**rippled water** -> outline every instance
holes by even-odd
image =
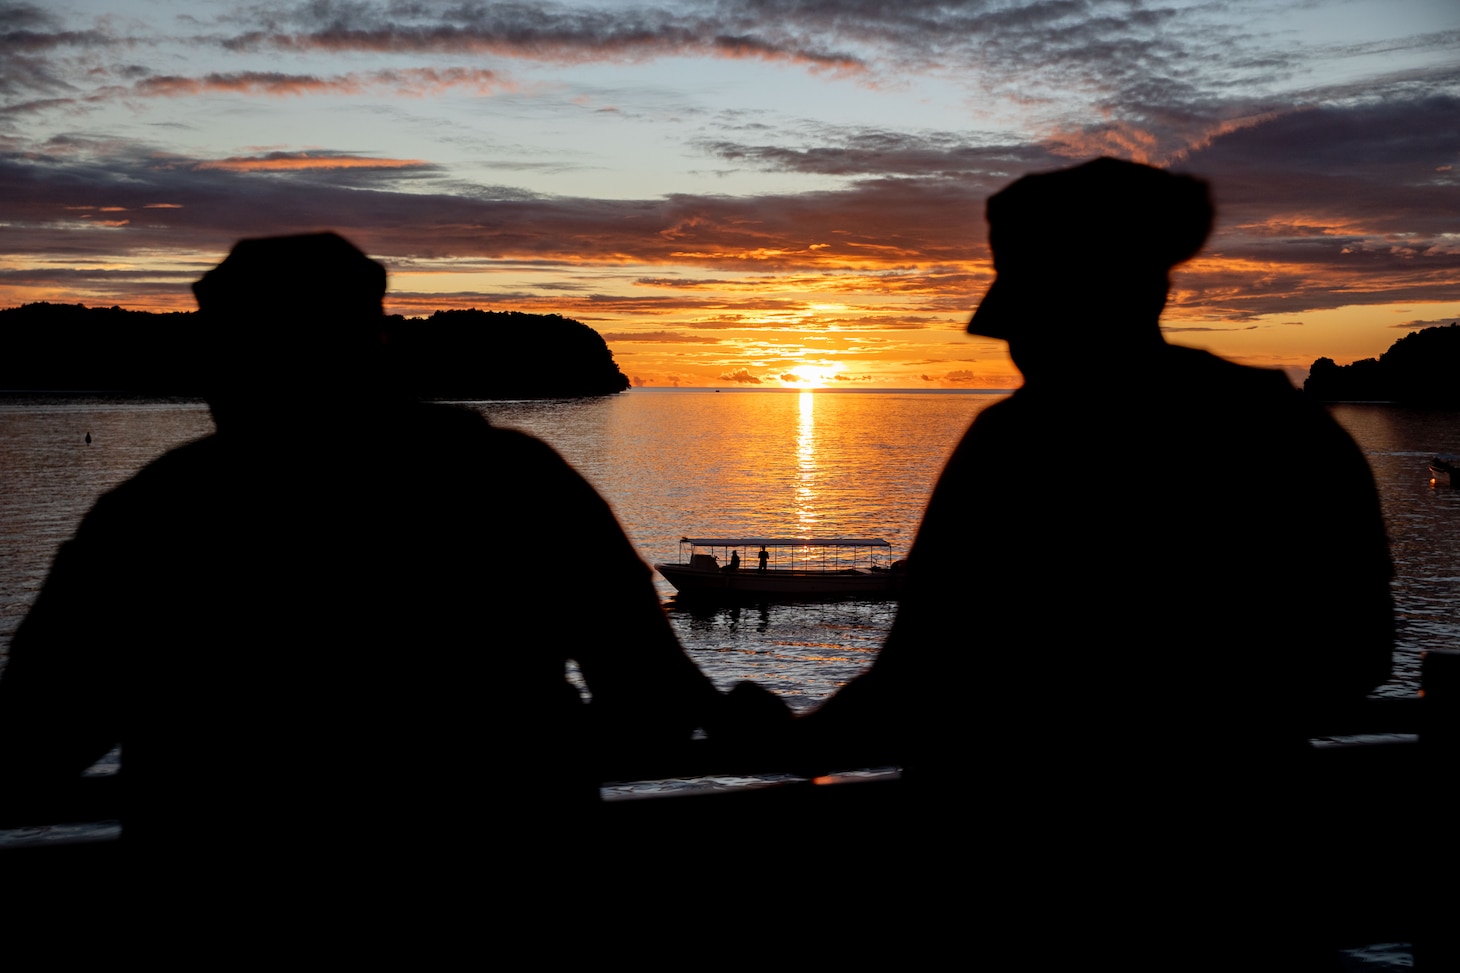
[[[213,424],[205,405],[193,402],[131,402],[84,398],[0,398],[0,650],[8,649],[9,639],[38,592],[58,548],[69,537],[97,498],[170,448],[212,432]]]
[[[619,397],[549,403],[490,403],[479,406],[495,423],[525,429],[553,443],[612,503],[631,538],[648,561],[674,559],[681,535],[828,535],[881,536],[904,549],[911,541],[929,492],[945,459],[975,413],[998,398],[986,395],[718,392],[640,389]]]
[[[731,392],[641,389],[615,398],[554,403],[494,403],[481,406],[494,423],[525,429],[553,443],[608,499],[646,562],[676,561],[680,536],[867,536],[888,539],[899,557],[909,548],[937,474],[974,415],[1000,397],[978,394]],[[715,609],[671,607],[671,619],[687,651],[722,687],[750,678],[783,695],[793,707],[804,708],[827,696],[867,666],[890,627],[896,607],[892,602],[845,601],[794,605],[776,604]],[[674,587],[657,578],[662,597],[672,601]]]
[[[1412,690],[1418,687],[1420,654],[1427,649],[1460,649],[1460,488],[1431,487],[1427,465],[1436,452],[1460,453],[1460,412],[1373,405],[1334,405],[1333,414],[1364,449],[1379,488],[1395,569],[1394,591],[1399,650],[1395,657],[1396,685]],[[1322,484],[1307,484],[1317,490]]]

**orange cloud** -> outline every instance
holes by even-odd
[[[358,156],[336,155],[311,155],[307,153],[272,153],[261,157],[235,157],[198,163],[194,168],[202,170],[215,169],[240,172],[261,171],[280,171],[358,169],[390,169],[405,168],[427,165],[423,160],[399,159],[387,159]]]
[[[634,332],[606,333],[602,335],[605,341],[633,342],[661,344],[687,344],[691,343],[716,344],[720,342],[719,338],[701,335],[688,335],[676,332],[662,331]]]
[[[340,89],[339,81],[332,82],[311,76],[260,72],[245,72],[234,74],[213,74],[200,78],[173,76],[159,76],[141,80],[133,87],[136,94],[152,97],[171,97],[194,96],[210,92],[227,92],[260,93],[275,95],[299,95],[315,92],[326,92]]]
[[[750,373],[747,368],[741,367],[728,372],[723,373],[718,376],[719,380],[729,382],[740,384],[762,384],[762,380],[758,377]]]
[[[420,97],[454,88],[468,88],[480,94],[491,94],[515,89],[515,85],[492,70],[465,68],[416,68],[382,70],[360,74],[353,73],[331,76],[322,76],[268,72],[213,73],[202,77],[158,76],[139,81],[132,90],[134,94],[149,97],[187,97],[210,93],[261,94],[271,96],[301,96],[313,94],[357,95],[371,89],[388,89],[402,95]]]

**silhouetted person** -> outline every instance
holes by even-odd
[[[723,717],[725,702],[678,645],[642,563],[602,498],[546,444],[464,409],[409,401],[395,392],[382,348],[384,269],[335,234],[246,240],[194,285],[215,434],[172,451],[99,500],[58,556],[45,587],[18,631],[0,689],[0,793],[64,784],[120,742],[126,793],[122,846],[166,895],[231,890],[264,897],[390,890],[382,908],[456,890],[441,873],[458,873],[470,883],[569,882],[585,851],[584,811],[597,802],[600,761],[675,744]],[[592,703],[565,677],[568,660],[576,661]],[[587,575],[569,556],[580,549],[597,553]]]
[[[769,556],[766,547],[762,546],[758,553],[758,570],[763,572],[767,570]]]
[[[1230,949],[1249,950],[1247,968],[1268,968],[1275,948],[1307,958],[1323,851],[1311,848],[1316,830],[1331,822],[1352,848],[1374,837],[1344,818],[1341,794],[1314,794],[1307,784],[1309,743],[1325,711],[1360,699],[1389,676],[1393,634],[1387,543],[1372,477],[1358,448],[1322,408],[1304,399],[1279,372],[1246,367],[1164,342],[1159,324],[1172,267],[1196,254],[1210,230],[1212,211],[1205,183],[1134,163],[1103,158],[1074,168],[1022,178],[988,200],[987,214],[997,278],[974,314],[969,332],[1004,339],[1025,380],[1022,389],[978,415],[940,477],[908,560],[906,588],[893,629],[875,665],[800,726],[816,741],[855,741],[891,749],[925,808],[914,846],[942,867],[965,868],[976,892],[994,903],[987,926],[1026,953],[1029,967],[1118,948],[1121,968],[1193,969]]]
[[[740,557],[738,551],[732,551],[730,563],[727,567],[727,570],[734,571],[738,570],[740,563]]]

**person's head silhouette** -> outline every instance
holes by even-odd
[[[1166,301],[1169,269],[1197,253],[1211,229],[1213,210],[1206,182],[1137,163],[1102,157],[1076,167],[1023,177],[989,199],[986,211],[997,277],[970,320],[969,333],[1008,340],[1015,362],[1025,373],[1127,353],[1133,347],[1161,342],[1157,321]]]
[[[206,352],[204,392],[221,426],[224,412],[231,423],[237,416],[270,411],[273,405],[323,399],[334,395],[379,389],[381,380],[386,274],[384,267],[334,232],[250,239],[237,242],[226,259],[193,284]]]

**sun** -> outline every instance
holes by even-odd
[[[823,388],[828,384],[834,374],[833,370],[825,367],[812,365],[797,365],[788,370],[795,378],[795,383],[798,387],[809,388]]]

